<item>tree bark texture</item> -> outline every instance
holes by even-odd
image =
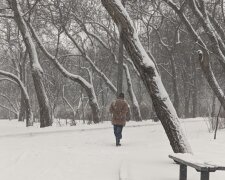
[[[35,44],[34,44],[29,31],[28,30],[27,26],[22,16],[22,14],[21,9],[17,0],[8,0],[11,7],[14,13],[14,19],[22,35],[25,44],[29,54],[30,63],[32,72],[32,76],[38,101],[39,105],[40,117],[40,127],[42,127],[51,126],[52,122],[51,114],[51,110],[49,102],[43,82],[43,71],[39,63],[38,56],[36,50]]]
[[[225,99],[224,94],[217,81],[211,67],[209,55],[207,50],[203,49],[198,51],[199,59],[200,64],[205,76],[213,91],[217,97],[223,107],[224,109],[225,107]]]
[[[117,81],[117,96],[121,93],[123,92],[123,61],[124,63],[123,54],[123,42],[120,34],[119,41],[119,46],[118,61],[118,66],[117,64],[118,68]]]
[[[178,117],[170,99],[163,85],[160,77],[153,62],[147,54],[140,42],[137,34],[135,30],[132,22],[128,14],[120,2],[115,0],[101,0],[102,3],[115,22],[121,29],[121,36],[125,47],[133,62],[135,66],[138,70],[152,100],[156,113],[162,124],[169,140],[172,148],[175,153],[182,153],[191,152],[190,146],[184,134],[179,121]]]

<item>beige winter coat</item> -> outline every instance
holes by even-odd
[[[123,125],[123,127],[126,123],[126,115],[128,111],[128,103],[126,102],[127,101],[121,98],[119,98],[112,102],[112,103],[109,110],[110,110],[110,114],[111,112],[113,116],[112,119],[112,124],[115,125]]]

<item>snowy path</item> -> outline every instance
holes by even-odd
[[[17,133],[12,132],[8,133],[1,133],[0,131],[0,138],[15,137],[23,137],[30,136],[43,135],[64,133],[79,133],[85,131],[97,131],[101,130],[112,129],[112,126],[110,125],[111,126],[107,125],[109,126],[99,127],[94,127],[90,128],[91,126],[84,128],[76,128],[76,126],[72,127],[62,127],[55,129],[48,129],[46,130],[42,129],[38,129],[34,130],[31,126],[31,129],[28,128],[24,133],[24,131],[20,132],[15,132]],[[127,125],[126,128],[131,128],[147,126],[158,126],[161,124],[157,123],[154,123],[150,124],[143,124],[131,125]]]
[[[164,132],[161,126],[150,123],[134,123],[130,122],[124,129],[124,134],[121,147],[114,146],[114,139],[112,129],[110,124],[95,125],[86,127],[86,126],[64,128],[34,129],[25,130],[20,126],[13,132],[14,136],[3,137],[3,135],[10,134],[5,130],[0,132],[0,180],[73,180],[77,179],[82,180],[146,180],[150,179],[155,180],[170,180],[178,179],[178,166],[169,159],[167,155],[172,152]],[[204,155],[217,160],[221,160],[221,157],[225,157],[225,131],[219,132],[217,141],[212,141],[212,134],[208,133],[205,123],[202,121],[187,122],[183,122],[184,128],[187,133],[194,151],[198,154]],[[211,180],[224,180],[225,173],[212,173]],[[188,175],[191,180],[199,179],[199,174],[193,170],[188,171]],[[34,133],[31,135],[24,135],[26,133]],[[2,126],[0,121],[0,131]],[[41,135],[44,131],[46,133]]]

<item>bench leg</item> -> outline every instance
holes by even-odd
[[[202,171],[201,174],[201,180],[209,180],[209,172]]]
[[[187,166],[182,164],[180,164],[180,169],[179,180],[187,180]]]

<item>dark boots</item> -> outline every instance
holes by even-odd
[[[120,142],[120,138],[116,138],[116,146],[121,146]]]
[[[114,134],[116,138],[116,146],[121,146],[120,141],[121,138],[122,140],[122,134],[123,126],[121,125],[114,125]]]

